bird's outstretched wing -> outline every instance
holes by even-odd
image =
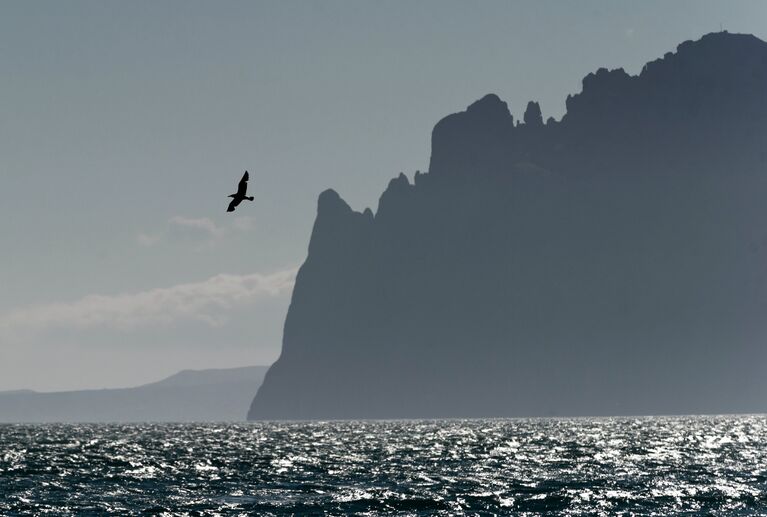
[[[242,196],[243,198],[246,194],[247,188],[247,183],[249,179],[249,175],[247,171],[245,171],[245,173],[242,178],[240,182],[239,182],[237,194],[238,197]]]
[[[228,207],[227,212],[233,212],[238,205],[239,205],[242,200],[242,198],[233,198]]]

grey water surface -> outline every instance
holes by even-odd
[[[458,515],[463,514],[568,515],[767,515],[767,416],[737,416],[481,420],[414,421],[361,421],[205,424],[49,424],[0,426],[0,515],[52,513],[58,515],[91,514],[298,515]]]

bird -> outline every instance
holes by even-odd
[[[233,212],[238,205],[244,200],[254,201],[254,196],[246,196],[247,187],[247,183],[249,179],[248,171],[245,171],[243,176],[238,185],[238,189],[236,193],[228,196],[228,197],[233,198],[228,207],[227,212]]]

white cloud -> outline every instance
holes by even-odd
[[[179,240],[188,242],[196,242],[198,251],[205,249],[213,245],[218,241],[235,231],[248,232],[253,226],[253,218],[245,216],[238,216],[230,219],[229,223],[222,226],[215,223],[212,219],[205,217],[196,218],[177,215],[168,219],[164,227],[158,231],[152,232],[141,232],[136,236],[137,241],[141,246],[150,247],[167,240]]]
[[[238,216],[234,218],[233,224],[236,229],[242,231],[246,231],[250,230],[253,226],[253,218],[246,216]]]
[[[162,235],[156,234],[138,233],[137,240],[140,245],[148,247],[152,246],[160,241]]]
[[[227,311],[264,298],[279,296],[290,292],[293,286],[297,269],[293,268],[266,275],[256,273],[245,275],[219,274],[201,282],[181,284],[175,286],[117,295],[89,295],[75,301],[40,305],[15,310],[0,316],[0,334],[15,334],[19,332],[36,332],[55,328],[86,329],[102,327],[123,330],[170,324],[182,320],[196,320],[215,327],[226,322]]]
[[[168,221],[171,225],[198,230],[208,235],[212,238],[218,237],[224,234],[225,230],[222,228],[217,226],[211,219],[203,217],[204,218],[191,218],[180,216],[174,216]]]

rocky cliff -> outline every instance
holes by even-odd
[[[251,419],[450,417],[750,412],[767,411],[767,141],[767,44],[753,36],[717,33],[683,43],[633,77],[622,70],[600,70],[584,78],[582,92],[569,97],[563,119],[543,121],[538,103],[528,104],[522,123],[513,119],[506,103],[493,94],[440,121],[433,130],[429,172],[394,178],[381,196],[377,211],[354,212],[332,189],[321,193],[307,258],[299,272],[285,325],[282,354],[267,374],[248,414]]]

